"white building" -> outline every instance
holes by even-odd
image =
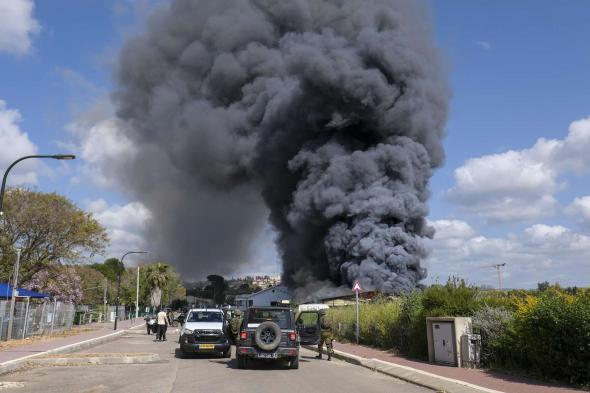
[[[235,299],[236,306],[243,308],[254,306],[273,306],[280,305],[284,301],[290,301],[292,298],[292,293],[284,284],[265,289],[256,293],[247,295],[238,295]]]

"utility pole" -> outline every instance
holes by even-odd
[[[137,274],[136,293],[136,304],[135,317],[136,319],[138,318],[138,314],[139,296],[139,289],[140,271],[140,267],[138,264],[137,269]]]
[[[13,326],[16,297],[18,294],[18,281],[20,261],[21,253],[21,248],[16,249],[17,254],[16,261],[14,277],[12,292],[10,307],[9,316],[9,321],[7,335],[7,340],[11,340]]]
[[[103,298],[103,302],[104,318],[105,323],[107,320],[107,294],[108,282],[108,278],[105,277],[104,283]]]
[[[502,273],[502,267],[506,266],[506,263],[501,263],[503,264],[496,264],[495,267],[497,272],[498,280],[498,290],[502,290],[502,282],[503,278]]]
[[[506,263],[501,263],[499,264],[495,264],[484,266],[482,267],[492,267],[496,269],[497,276],[498,282],[498,290],[502,290],[503,288],[503,276],[502,267],[506,266]]]

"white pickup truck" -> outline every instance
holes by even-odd
[[[212,308],[210,309],[191,309],[188,313],[184,324],[181,330],[179,340],[181,357],[193,353],[214,353],[221,354],[228,359],[231,355],[231,347],[229,342],[223,331],[224,317],[223,310]]]

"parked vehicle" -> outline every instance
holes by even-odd
[[[156,334],[157,332],[157,326],[155,317],[152,315],[147,315],[143,318],[146,322],[146,326],[147,334],[153,333]]]
[[[236,345],[236,357],[239,368],[247,368],[251,359],[259,359],[273,361],[287,360],[291,369],[299,369],[299,352],[300,344],[293,312],[290,308],[280,307],[252,307],[246,310]]]
[[[184,324],[181,330],[179,340],[181,357],[191,353],[213,353],[221,354],[228,359],[231,355],[231,347],[223,330],[224,322],[224,315],[222,311],[218,309],[191,309],[188,313]]]

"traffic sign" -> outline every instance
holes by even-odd
[[[362,291],[362,289],[358,280],[355,280],[353,284],[352,291],[357,292],[357,293],[361,291]]]

